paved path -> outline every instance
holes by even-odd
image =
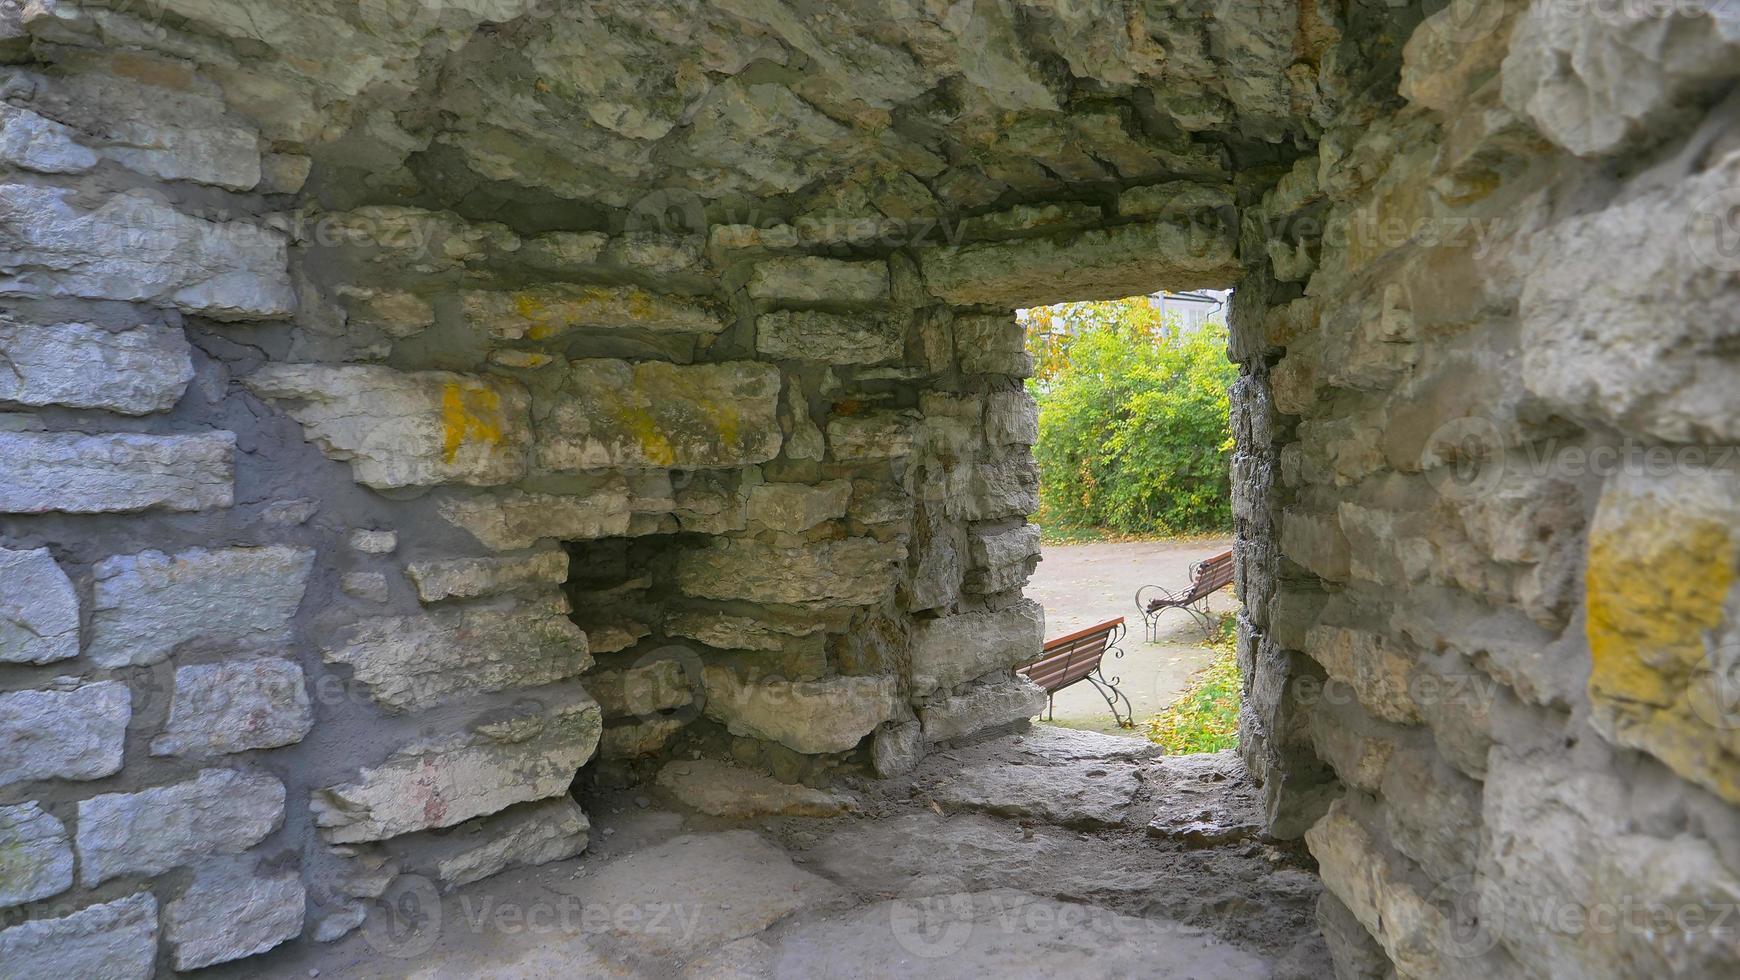
[[[1196,539],[1181,541],[1049,545],[1025,593],[1046,608],[1046,637],[1052,638],[1123,615],[1130,630],[1122,645],[1126,656],[1106,662],[1106,674],[1120,678],[1119,688],[1131,699],[1138,723],[1170,704],[1185,687],[1190,676],[1208,663],[1209,653],[1201,644],[1203,634],[1193,618],[1182,612],[1168,612],[1162,619],[1158,643],[1147,643],[1133,598],[1138,588],[1154,582],[1174,590],[1188,583],[1190,565],[1232,547],[1230,540]],[[1092,685],[1084,682],[1058,693],[1055,702],[1055,722],[1069,727],[1118,732],[1105,703]],[[1238,606],[1231,587],[1212,596],[1209,607],[1219,613],[1230,613]]]

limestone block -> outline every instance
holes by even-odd
[[[885,724],[877,729],[872,744],[872,764],[877,774],[885,778],[903,774],[913,769],[924,757],[924,739],[921,725],[917,720]]]
[[[435,310],[428,300],[408,291],[343,285],[336,289],[348,312],[347,324],[377,329],[394,339],[406,339],[416,335],[435,324]]]
[[[79,652],[79,600],[69,579],[46,547],[29,551],[0,550],[0,663],[43,664],[75,657]]]
[[[1334,514],[1318,514],[1291,508],[1284,513],[1281,528],[1281,554],[1325,580],[1335,582],[1345,581],[1349,575],[1350,558],[1348,541]]]
[[[302,934],[306,902],[301,876],[294,868],[265,874],[255,872],[256,858],[216,859],[199,866],[187,891],[165,907],[164,933],[172,951],[175,970],[184,971],[256,955]]]
[[[834,314],[810,311],[779,311],[761,314],[757,319],[756,351],[774,359],[812,360],[834,364],[875,364],[898,359],[904,354],[905,342],[898,324],[879,314]]]
[[[441,838],[438,846],[415,866],[428,865],[446,890],[483,879],[512,868],[536,866],[573,857],[585,849],[589,841],[590,822],[581,807],[571,797],[561,796],[552,799],[520,805],[485,820],[478,835],[451,834]]]
[[[71,887],[73,879],[73,854],[64,824],[41,808],[36,802],[0,807],[0,908],[6,908],[58,894]]]
[[[906,547],[898,542],[880,542],[866,537],[817,542],[797,547],[781,547],[752,540],[717,538],[702,547],[684,551],[678,557],[675,576],[678,588],[686,594],[703,598],[776,603],[814,602],[845,606],[875,604],[892,592],[897,565],[905,559]]]
[[[747,681],[725,666],[708,665],[704,671],[707,694],[705,715],[725,725],[732,734],[776,741],[800,753],[820,754],[850,751],[877,726],[896,717],[900,709],[896,678],[889,676],[843,676],[811,681],[789,681],[777,678]]]
[[[825,521],[841,518],[845,515],[851,494],[851,484],[844,480],[832,480],[813,486],[789,483],[763,483],[752,488],[747,501],[747,515],[750,520],[776,530],[794,533],[806,530]]]
[[[777,416],[782,377],[774,365],[744,362],[692,365],[595,359],[570,362],[561,388],[550,397],[536,402],[539,463],[553,470],[732,467],[767,461],[777,455],[784,439]]]
[[[349,534],[347,542],[352,549],[360,553],[370,555],[384,555],[393,553],[398,545],[398,536],[396,531],[364,528],[358,528]]]
[[[928,742],[943,742],[1026,722],[1044,711],[1046,704],[1045,692],[1024,678],[1003,676],[990,679],[967,687],[960,692],[933,698],[919,710],[923,739]]]
[[[279,827],[284,816],[285,792],[283,784],[270,775],[227,769],[204,769],[192,780],[136,792],[99,795],[79,802],[75,843],[80,863],[80,883],[87,888],[121,875],[153,875],[214,855],[240,854]]]
[[[986,397],[984,429],[987,442],[991,447],[1020,446],[1032,446],[1038,442],[1038,406],[1024,388],[1014,391],[993,392]]]
[[[1364,826],[1348,812],[1345,801],[1337,800],[1304,837],[1319,865],[1324,885],[1376,939],[1400,974],[1411,976],[1441,976],[1443,963],[1463,967],[1473,976],[1477,966],[1469,960],[1487,950],[1457,945],[1450,920],[1412,884],[1416,878],[1404,862],[1389,856]]]
[[[1735,803],[1740,803],[1740,712],[1734,693],[1740,689],[1740,666],[1727,599],[1740,557],[1740,498],[1727,471],[1678,468],[1671,472],[1624,471],[1606,481],[1589,533],[1586,569],[1587,637],[1592,670],[1588,682],[1592,725],[1612,742],[1651,753],[1680,775]],[[1675,583],[1666,591],[1652,583]]]
[[[53,690],[23,690],[0,694],[0,786],[42,779],[90,780],[114,774],[121,768],[124,738],[131,715],[131,694],[125,684],[112,680],[78,685],[68,677]]]
[[[1480,849],[1480,839],[1469,831],[1481,823],[1481,785],[1459,774],[1438,758],[1435,749],[1393,753],[1387,763],[1381,788],[1384,805],[1384,826],[1393,845],[1418,864],[1435,880],[1446,881],[1473,874]]]
[[[690,638],[717,649],[738,650],[779,651],[787,648],[794,638],[809,636],[826,628],[824,623],[811,619],[798,622],[737,616],[719,612],[688,611],[675,613],[665,618],[664,631],[670,635]]]
[[[585,286],[557,283],[511,292],[472,291],[462,296],[464,313],[471,326],[493,340],[551,340],[577,330],[609,330],[638,329],[661,333],[720,333],[728,324],[723,312],[710,300],[653,293],[633,286]]]
[[[854,416],[840,416],[830,419],[827,425],[827,438],[832,458],[837,461],[846,462],[901,458],[910,455],[913,449],[915,423],[910,416],[902,412],[883,411]]]
[[[300,606],[316,553],[286,545],[216,550],[195,549],[171,555],[153,551],[107,558],[94,565],[93,610],[87,655],[101,667],[157,664],[185,643],[211,648],[280,643],[290,637],[291,621]]]
[[[623,670],[600,670],[589,673],[582,679],[588,691],[597,700],[606,720],[633,715],[644,717],[690,703],[695,693],[681,661],[674,659],[660,659]]]
[[[464,529],[489,549],[500,551],[526,549],[545,539],[582,540],[619,536],[629,533],[633,512],[627,484],[613,479],[585,494],[557,494],[502,491],[479,496],[442,498],[437,507],[442,519]]]
[[[970,521],[986,521],[1025,516],[1039,510],[1037,463],[1031,453],[1015,452],[954,467],[948,473],[948,487],[944,500],[947,516],[956,519]]]
[[[1419,708],[1414,699],[1412,683],[1413,659],[1391,639],[1381,634],[1318,624],[1308,631],[1305,652],[1321,665],[1332,680],[1350,687],[1361,704],[1376,717],[1396,724],[1417,724],[1420,720]]]
[[[304,739],[313,721],[304,675],[299,665],[277,657],[178,667],[175,673],[175,690],[165,730],[151,742],[150,754],[200,757],[291,745]]]
[[[908,608],[914,612],[952,606],[959,598],[964,576],[964,558],[967,548],[964,531],[956,525],[935,520],[928,511],[916,527],[910,550],[914,559],[908,584]]]
[[[158,924],[157,903],[150,893],[140,893],[114,901],[90,906],[63,917],[34,919],[0,932],[0,958],[10,975],[22,978],[59,977],[101,977],[116,980],[150,980],[155,974]]]
[[[313,791],[310,804],[317,824],[334,844],[379,840],[409,832],[446,827],[520,803],[565,794],[580,766],[592,756],[600,735],[600,710],[590,697],[578,691],[535,700],[521,700],[509,711],[488,716],[470,728],[455,733],[425,737],[400,748],[379,765],[362,767],[353,781]]]
[[[1676,442],[1730,443],[1740,437],[1740,392],[1731,382],[1736,360],[1727,345],[1732,296],[1740,284],[1740,258],[1732,251],[1734,205],[1740,202],[1740,153],[1731,152],[1700,174],[1629,196],[1605,209],[1570,217],[1532,236],[1521,252],[1529,257],[1519,305],[1523,378],[1529,390],[1566,415]],[[1672,296],[1672,315],[1664,318],[1660,297]]]
[[[1690,115],[1696,94],[1707,91],[1715,80],[1732,77],[1740,54],[1740,13],[1723,3],[1697,2],[1669,6],[1623,5],[1595,16],[1582,9],[1551,4],[1530,5],[1514,31],[1502,71],[1504,102],[1556,143],[1581,156],[1596,157],[1645,143]],[[1485,13],[1495,29],[1499,18],[1494,11]]]
[[[780,782],[766,775],[714,760],[702,759],[689,761],[672,761],[661,768],[656,778],[657,785],[669,792],[683,805],[712,816],[743,818],[772,816],[833,817],[845,813],[849,800],[833,792]]]
[[[599,758],[607,760],[626,760],[654,754],[662,750],[686,723],[679,717],[655,716],[629,724],[615,725],[604,729],[598,749]]]
[[[961,233],[964,238],[976,239],[1011,237],[1030,232],[1040,232],[1100,223],[1103,216],[1100,208],[1092,205],[1070,202],[1056,204],[1024,205],[967,218],[961,222]]]
[[[212,222],[184,214],[148,191],[132,191],[111,197],[93,211],[74,206],[72,189],[12,183],[0,185],[0,269],[0,294],[147,302],[221,320],[238,321],[283,318],[295,312],[295,293],[289,281],[287,245],[282,235],[239,221]]]
[[[382,366],[328,366],[312,364],[269,364],[244,380],[251,391],[264,398],[294,400],[288,411],[329,458],[350,462],[357,482],[375,489],[457,483],[487,486],[513,482],[526,474],[532,437],[526,391],[517,383],[499,378],[440,371],[402,372]]]
[[[554,549],[523,556],[463,558],[411,562],[406,567],[406,573],[415,585],[421,601],[429,603],[458,598],[476,598],[523,590],[543,590],[563,584],[568,578],[569,558],[565,551]]]
[[[479,692],[538,686],[577,675],[593,664],[584,633],[566,615],[566,600],[529,603],[512,609],[474,608],[435,609],[415,616],[369,618],[342,630],[336,641],[323,648],[325,662],[350,666],[355,680],[365,685],[372,696],[390,710],[419,710]]]
[[[994,316],[975,315],[957,317],[953,324],[955,355],[963,374],[993,374],[1024,378],[1032,376],[1033,360],[1025,346],[1025,328],[1012,316]]]
[[[749,295],[758,301],[777,302],[866,304],[882,301],[889,296],[889,276],[886,264],[879,261],[851,261],[815,256],[793,256],[767,259],[757,264],[748,286]]]
[[[966,613],[922,621],[913,627],[910,652],[913,690],[919,694],[954,686],[994,671],[1004,670],[1037,658],[1043,648],[1044,610],[1033,600],[1023,600],[999,611]]]
[[[340,588],[346,595],[369,602],[382,603],[389,601],[391,592],[386,574],[381,572],[345,572],[340,579]]]
[[[41,173],[72,174],[88,171],[98,163],[98,157],[95,153],[78,142],[76,131],[28,109],[7,104],[0,106],[0,162],[16,167]]]
[[[820,461],[825,455],[826,450],[825,437],[811,416],[801,381],[794,378],[787,383],[784,399],[784,411],[791,421],[791,431],[786,440],[784,452],[787,459]]]
[[[193,375],[189,345],[181,329],[149,323],[116,332],[87,323],[29,324],[0,315],[0,360],[11,365],[0,377],[0,401],[32,406],[56,405],[107,410],[131,416],[171,410],[180,399]]]
[[[932,293],[955,306],[988,305],[1013,310],[1073,300],[1113,299],[1149,293],[1157,282],[1177,283],[1176,289],[1223,288],[1237,281],[1241,272],[1235,253],[1236,233],[1217,220],[1193,221],[1182,215],[1182,220],[1135,224],[1053,237],[1024,239],[1000,243],[926,249],[922,255],[924,277]]]
[[[0,474],[0,513],[98,513],[148,510],[195,511],[232,506],[234,496],[234,434],[227,432],[166,436],[121,433],[101,435],[36,432],[0,432],[0,457],[8,462]]]
[[[968,548],[969,570],[965,585],[967,591],[985,594],[1017,588],[1024,584],[1032,573],[1034,563],[1040,556],[1040,529],[1037,525],[1020,524],[1008,527],[974,527],[968,531]]]

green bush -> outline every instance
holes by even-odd
[[[1204,644],[1214,651],[1211,663],[1192,677],[1186,690],[1167,708],[1146,720],[1145,729],[1149,740],[1165,747],[1169,755],[1219,751],[1237,746],[1242,681],[1237,663],[1234,619],[1226,617],[1216,638]]]
[[[1029,384],[1040,408],[1040,436],[1035,450],[1040,470],[1041,522],[1101,528],[1124,534],[1176,534],[1226,531],[1231,526],[1228,389],[1238,370],[1226,357],[1226,327],[1214,322],[1188,332],[1164,321],[1145,297],[1111,302],[1079,303],[1028,312],[1029,345],[1036,358],[1036,374]]]

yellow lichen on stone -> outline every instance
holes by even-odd
[[[472,439],[494,446],[501,442],[505,426],[499,392],[486,387],[469,387],[456,382],[448,382],[443,389],[442,419],[443,425],[443,459],[448,464],[453,464],[466,440]]]

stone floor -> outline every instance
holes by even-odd
[[[722,763],[700,760],[669,763],[655,786],[586,800],[595,820],[592,848],[578,859],[507,873],[442,896],[418,879],[403,880],[388,894],[401,915],[374,914],[365,928],[333,946],[282,950],[244,965],[246,976],[395,978],[556,977],[1064,977],[1319,978],[1332,973],[1311,912],[1320,886],[1300,848],[1263,841],[1256,832],[1254,791],[1230,754],[1159,758],[1151,745],[1092,733],[1038,728],[933,755],[908,777],[828,791],[791,787]]]
[[[1152,583],[1175,589],[1188,584],[1190,565],[1232,547],[1231,539],[1176,539],[1161,541],[1044,545],[1042,559],[1024,593],[1046,607],[1046,638],[1057,637],[1120,616],[1127,618],[1128,633],[1121,645],[1126,655],[1105,664],[1105,674],[1119,678],[1119,687],[1131,701],[1138,722],[1168,706],[1183,692],[1191,676],[1209,662],[1210,652],[1202,646],[1203,634],[1195,619],[1177,610],[1162,616],[1157,642],[1148,642],[1133,599],[1139,587]],[[1069,727],[1118,734],[1118,729],[1103,699],[1092,684],[1081,683],[1056,694],[1054,722]],[[1224,615],[1237,609],[1237,599],[1230,588],[1210,596],[1210,609]]]

